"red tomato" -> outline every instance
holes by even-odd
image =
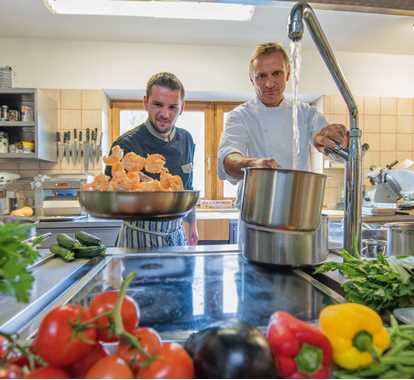
[[[1,359],[5,358],[7,351],[8,345],[8,341],[4,336],[0,335],[0,359]]]
[[[101,359],[93,365],[87,373],[85,378],[88,379],[133,379],[134,377],[133,373],[129,367],[123,359],[114,355]]]
[[[193,362],[191,358],[182,346],[176,343],[164,343],[156,354],[156,358],[147,368],[142,368],[138,371],[137,378],[142,379],[191,379],[195,377]]]
[[[19,379],[23,377],[23,373],[21,368],[17,365],[8,363],[4,366],[0,366],[0,379]]]
[[[158,351],[161,346],[161,339],[158,333],[154,329],[144,327],[146,328],[138,328],[133,334],[138,340],[142,348],[150,354],[154,354]],[[147,357],[139,352],[139,351],[133,348],[126,341],[121,341],[116,352],[116,355],[124,359],[135,372],[139,369],[141,363],[147,359]]]
[[[134,300],[130,296],[125,296],[121,309],[121,314],[123,323],[125,330],[132,333],[138,324],[140,315],[138,306]],[[108,291],[95,296],[90,305],[90,311],[94,316],[98,316],[105,312],[112,311],[114,308],[119,292],[115,291]],[[108,317],[103,317],[96,320],[98,336],[98,339],[105,342],[113,342],[119,339],[114,335],[110,326],[111,324]]]
[[[64,371],[60,369],[56,368],[48,367],[43,367],[45,368],[40,368],[36,369],[31,372],[26,376],[23,378],[34,379],[69,379],[69,375]]]
[[[76,378],[80,379],[84,378],[89,369],[99,360],[108,356],[108,354],[101,344],[97,343],[88,354],[84,356],[72,364],[67,370],[72,378]]]
[[[93,328],[89,328],[78,333],[75,333],[73,325],[77,322],[83,322],[89,320],[91,316],[88,310],[83,308],[79,305],[68,305],[58,307],[50,311],[42,321],[39,328],[33,347],[33,351],[47,361],[51,366],[58,367],[65,367],[85,356],[92,350],[96,339],[96,330]],[[87,342],[93,342],[92,344]]]

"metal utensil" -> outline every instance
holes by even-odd
[[[83,157],[83,151],[82,134],[82,130],[80,130],[78,136],[78,157],[79,161],[81,161]]]
[[[263,168],[245,168],[241,218],[248,223],[280,230],[303,231],[314,231],[319,227],[326,179],[325,175],[305,171]]]
[[[88,127],[86,130],[86,133],[84,145],[84,168],[86,172],[89,170],[90,144],[90,130]]]
[[[96,160],[97,148],[97,128],[95,128],[95,129],[91,131],[91,146],[90,161],[93,167],[94,165]]]
[[[186,190],[178,192],[114,192],[80,191],[80,203],[88,213],[95,217],[102,218],[127,219],[137,220],[140,219],[171,219],[183,216],[194,207],[199,197],[199,191]]]
[[[73,131],[73,140],[72,157],[72,161],[74,165],[76,165],[78,161],[79,150],[78,147],[78,138],[77,131],[76,127]]]
[[[102,152],[102,131],[97,131],[97,146],[95,160],[96,158],[96,164],[99,164],[100,158],[101,160]]]
[[[63,133],[63,145],[64,149],[63,147],[64,152],[63,155],[67,162],[68,158],[68,148],[67,137],[67,133],[65,130]]]
[[[63,146],[61,138],[61,134],[60,132],[56,132],[57,148],[57,161],[60,163],[63,157],[64,149],[63,151]]]
[[[70,163],[72,153],[71,138],[71,133],[72,132],[68,131],[65,133],[67,134],[66,139],[67,153],[66,157],[66,161],[69,165]]]

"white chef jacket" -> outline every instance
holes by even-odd
[[[267,107],[256,96],[238,107],[229,113],[221,139],[218,154],[218,174],[221,179],[227,180],[233,184],[239,183],[236,205],[240,205],[242,181],[229,175],[225,170],[223,162],[225,157],[231,153],[237,152],[245,156],[259,158],[273,158],[283,169],[291,169],[293,165],[293,137],[292,102],[284,99],[278,107]],[[316,108],[304,103],[298,103],[298,122],[300,151],[296,169],[305,170],[310,170],[310,149],[313,137],[319,130],[328,125],[324,116],[318,112]]]

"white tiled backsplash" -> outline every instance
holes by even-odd
[[[370,186],[366,177],[367,169],[374,165],[383,167],[395,160],[414,159],[414,99],[408,98],[368,97],[356,97],[359,114],[359,126],[362,131],[362,142],[371,145],[363,160],[363,173],[365,188]],[[324,173],[328,176],[324,202],[324,207],[334,208],[341,199],[344,186],[344,169],[324,169]],[[340,96],[323,96],[323,110],[329,122],[339,122],[349,127],[349,118],[345,104]]]

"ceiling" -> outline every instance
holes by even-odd
[[[288,1],[260,1],[251,22],[241,22],[174,20],[147,18],[100,16],[70,16],[50,14],[43,4],[41,0],[1,0],[0,27],[0,37],[42,38],[87,41],[112,41],[158,43],[216,45],[251,46],[257,43],[272,40],[288,43],[286,28],[289,11],[294,2]],[[414,55],[414,10],[402,12],[413,7],[414,1],[380,0],[320,0],[322,9],[317,5],[316,14],[334,50],[341,51]],[[384,9],[394,3],[393,15],[331,10],[332,7],[338,8],[337,3],[347,4],[349,9],[355,9],[355,5],[377,5],[376,12],[382,4]],[[314,48],[309,33],[305,33],[304,48]],[[256,1],[239,0],[240,2],[251,3]],[[373,9],[365,7],[364,11]]]

